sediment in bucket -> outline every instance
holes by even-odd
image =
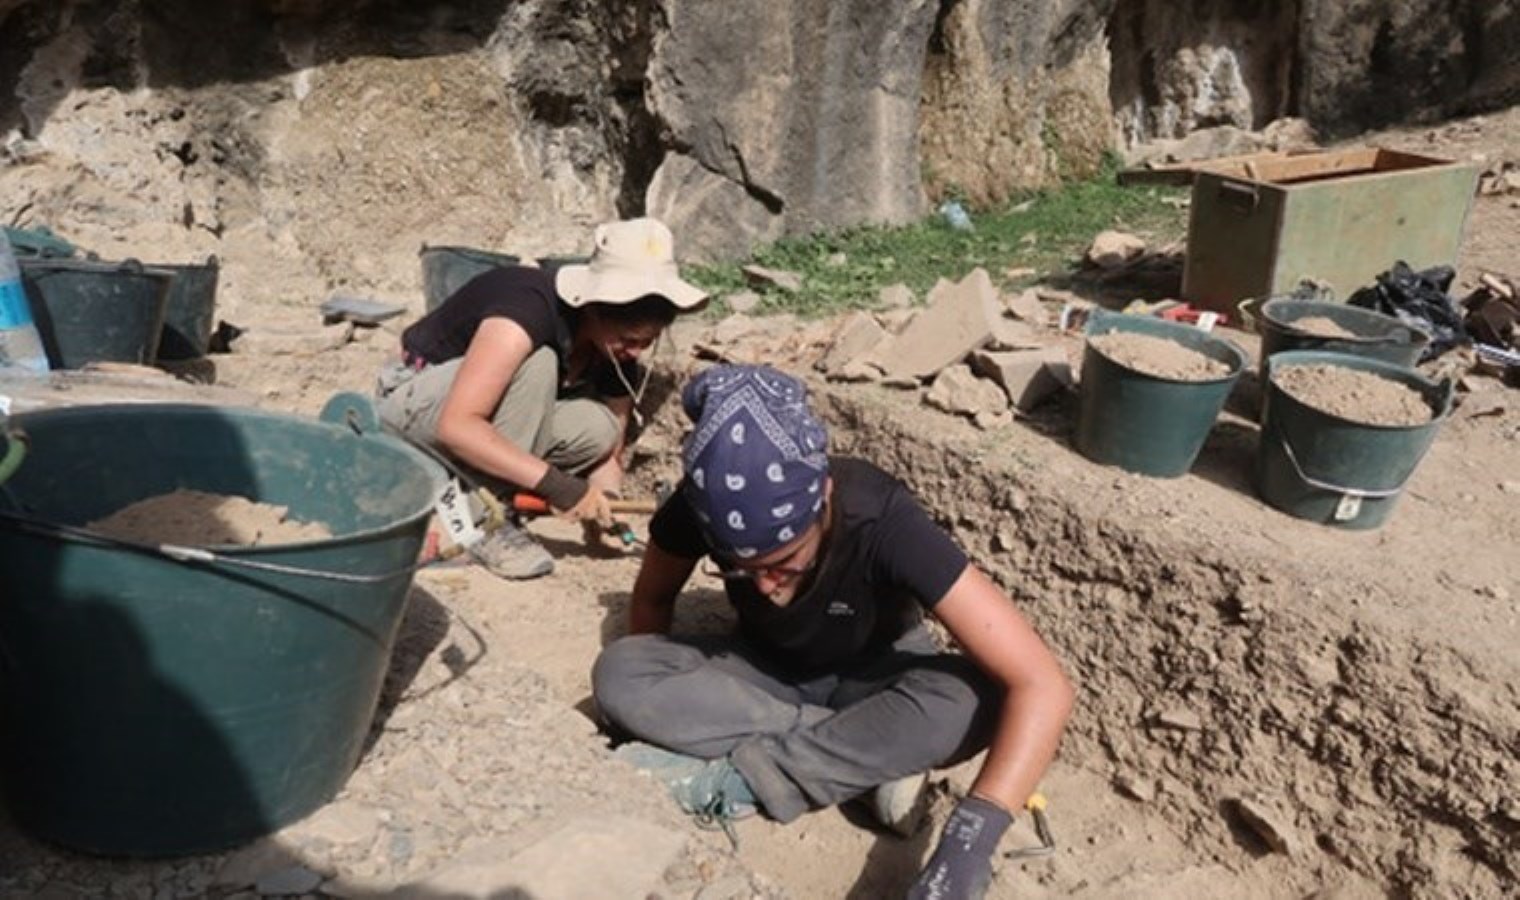
[[[1085,330],[1089,338],[1113,332],[1130,332],[1168,339],[1230,366],[1228,375],[1207,381],[1177,381],[1141,373],[1106,357],[1088,344],[1084,351],[1080,389],[1080,407],[1076,438],[1077,449],[1090,459],[1154,477],[1178,477],[1189,470],[1247,361],[1246,355],[1236,344],[1190,326],[1149,317],[1108,313],[1095,310]]]
[[[1295,517],[1347,529],[1372,529],[1385,523],[1404,487],[1433,442],[1451,407],[1452,383],[1432,381],[1413,369],[1378,359],[1328,351],[1286,351],[1273,357],[1273,371],[1300,365],[1333,365],[1380,375],[1417,390],[1432,405],[1431,421],[1412,426],[1388,426],[1357,423],[1302,403],[1269,379],[1264,386],[1262,425],[1254,472],[1258,494],[1270,505]]]
[[[153,264],[154,269],[169,272],[172,277],[165,308],[164,320],[157,355],[158,359],[176,361],[201,358],[207,354],[215,318],[215,305],[219,273],[219,261],[212,255],[204,264]]]
[[[15,417],[33,450],[0,493],[0,558],[7,560],[0,606],[0,790],[17,824],[34,836],[85,851],[115,855],[159,856],[206,852],[258,838],[312,812],[335,796],[356,764],[372,719],[433,504],[443,488],[442,471],[412,448],[383,435],[265,412],[177,405],[60,408]],[[293,518],[327,524],[334,538],[278,546],[214,548],[215,558],[181,561],[66,531],[140,500],[181,488],[239,496],[288,507]]]
[[[146,267],[135,261],[107,262],[45,258],[19,259],[24,284],[37,328],[53,368],[78,369],[92,362],[115,362],[151,365],[156,357],[171,279],[170,273]]]
[[[420,251],[425,308],[429,312],[441,305],[456,291],[475,277],[491,269],[519,264],[521,260],[518,256],[459,246],[443,246],[431,247],[424,245]]]
[[[1317,350],[1350,354],[1383,360],[1402,366],[1413,366],[1430,339],[1429,335],[1394,318],[1375,311],[1333,302],[1280,297],[1266,301],[1254,310],[1262,337],[1261,355],[1263,380],[1269,376],[1269,361],[1276,353],[1300,350]],[[1322,317],[1330,320],[1355,336],[1320,336],[1295,329],[1293,322],[1312,317]]]

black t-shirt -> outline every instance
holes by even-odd
[[[775,663],[798,672],[814,672],[846,664],[869,653],[880,652],[922,619],[922,610],[933,608],[967,567],[967,557],[943,530],[934,524],[903,483],[866,461],[848,458],[830,458],[833,524],[819,565],[799,594],[785,607],[770,602],[747,578],[725,581],[728,596],[737,612],[741,634],[774,658]],[[657,513],[650,524],[651,541],[666,552],[693,560],[713,553],[683,492],[678,491]]]
[[[403,331],[402,349],[429,364],[444,363],[464,355],[481,322],[492,317],[507,318],[522,327],[531,341],[531,352],[548,345],[558,357],[562,396],[587,392],[606,397],[621,397],[629,393],[617,376],[611,360],[601,355],[589,366],[581,382],[572,386],[564,385],[579,312],[562,302],[555,289],[551,272],[528,267],[512,266],[492,269],[478,275],[447,298],[445,302]],[[638,384],[642,374],[636,363],[624,363],[622,369],[630,384]]]

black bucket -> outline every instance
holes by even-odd
[[[215,321],[215,305],[219,274],[219,261],[213,254],[202,264],[153,264],[152,268],[169,272],[172,276],[156,359],[174,361],[196,359],[207,355]]]
[[[431,247],[424,245],[419,252],[426,310],[430,312],[440,306],[454,293],[475,277],[494,268],[518,265],[522,260],[517,256],[458,246],[445,246]]]
[[[145,267],[135,260],[107,262],[41,258],[18,259],[28,300],[51,366],[56,369],[77,369],[93,362],[113,362],[151,365],[156,358],[172,276],[166,271]]]

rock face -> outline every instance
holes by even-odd
[[[1520,70],[1512,49],[1520,42],[1520,4],[1509,0],[1293,0],[1277,3],[1208,0],[1180,5],[1156,0],[1116,0],[1109,23],[1113,75],[1110,97],[1125,144],[1180,137],[1196,128],[1228,125],[1251,131],[1285,115],[1303,116],[1326,135],[1342,135],[1415,117],[1444,115],[1501,107],[1520,100]]]

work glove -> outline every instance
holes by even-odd
[[[908,893],[908,900],[980,900],[986,893],[992,877],[992,856],[1002,836],[1013,821],[1012,814],[996,804],[976,796],[968,796],[954,808],[943,829],[938,846]]]
[[[572,521],[594,522],[604,527],[610,527],[614,521],[609,502],[603,491],[583,478],[570,475],[551,465],[532,491],[545,498],[556,515]]]

